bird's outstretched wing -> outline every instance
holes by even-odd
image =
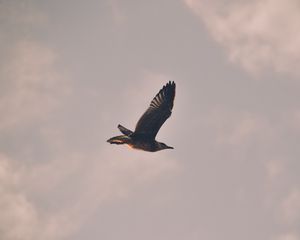
[[[175,96],[175,88],[176,86],[174,82],[169,81],[159,92],[154,98],[151,103],[149,107],[139,120],[136,126],[135,130],[134,135],[143,135],[146,137],[155,139],[155,137],[163,124],[170,116],[172,112],[173,104]]]

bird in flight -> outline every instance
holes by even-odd
[[[168,146],[164,143],[156,141],[155,138],[159,130],[166,120],[171,116],[175,94],[175,90],[176,86],[174,82],[169,81],[158,93],[152,100],[150,105],[146,111],[141,117],[137,123],[136,127],[134,132],[118,124],[118,129],[125,135],[120,135],[109,139],[106,141],[112,144],[126,144],[130,147],[136,149],[144,150],[145,151],[154,152],[166,149],[173,149],[173,147]]]

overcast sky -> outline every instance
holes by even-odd
[[[300,240],[300,66],[300,4],[298,0],[150,0],[0,0],[0,226],[0,240],[169,240]],[[176,149],[152,153],[132,150],[124,146],[109,145],[105,140],[118,134],[118,123],[133,130],[137,121],[157,92],[169,80],[176,81],[177,89],[173,114],[158,134],[157,139]]]

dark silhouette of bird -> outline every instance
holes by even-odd
[[[169,81],[159,92],[154,98],[145,113],[141,117],[137,123],[136,127],[134,132],[118,124],[118,129],[125,135],[122,135],[110,138],[107,142],[114,144],[126,144],[134,149],[138,149],[151,152],[155,152],[160,150],[169,149],[173,149],[173,147],[168,146],[164,143],[156,141],[155,138],[159,130],[166,120],[171,116],[175,94],[175,90],[176,86],[174,82]]]

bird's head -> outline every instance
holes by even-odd
[[[172,147],[168,146],[164,143],[158,142],[158,146],[159,150],[170,149],[175,149]]]

